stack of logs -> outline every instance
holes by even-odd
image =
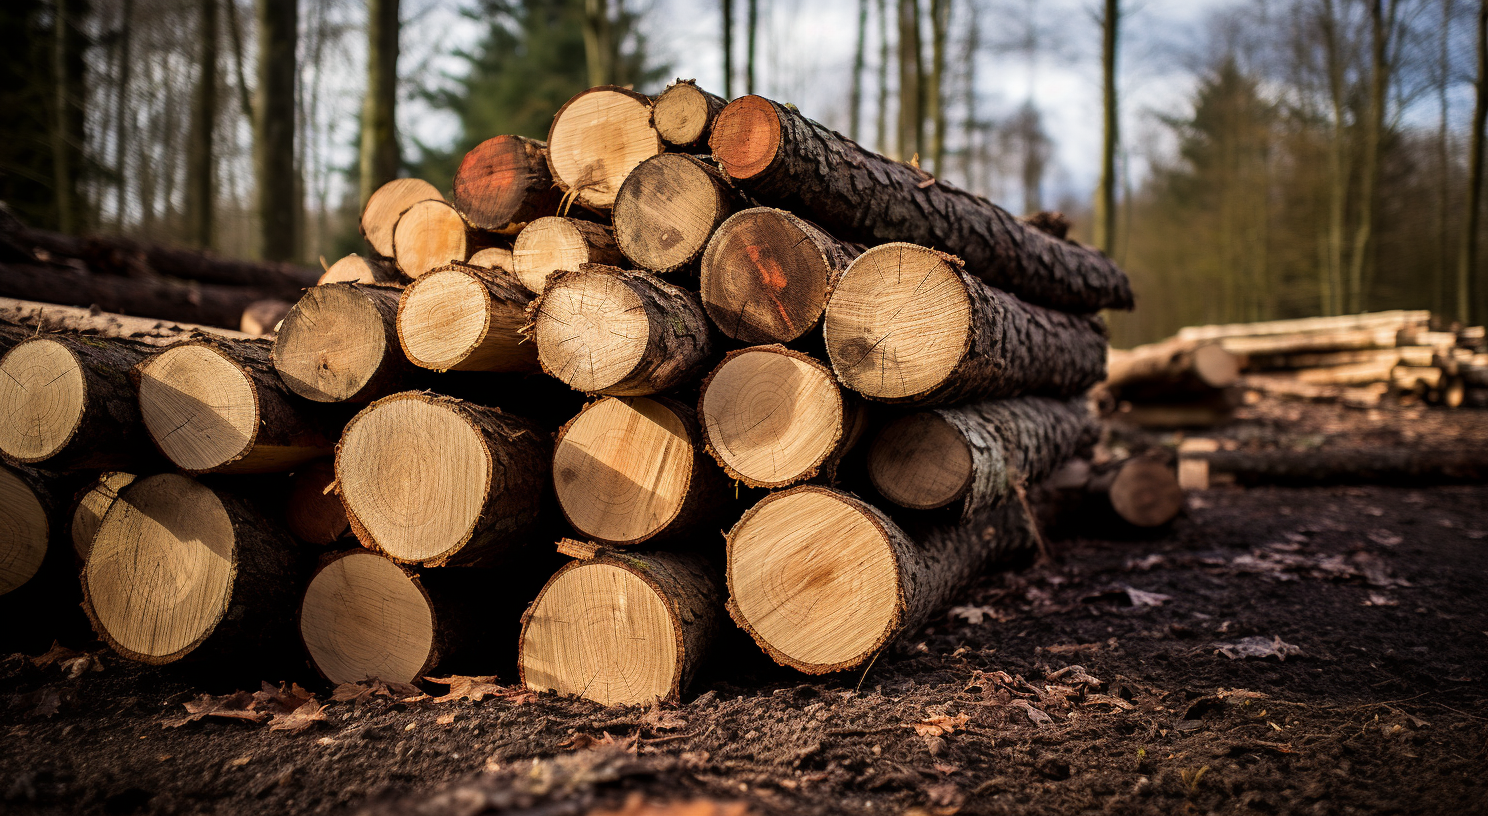
[[[329,681],[412,681],[447,659],[486,673],[514,650],[525,685],[622,704],[680,695],[718,628],[730,617],[779,663],[814,673],[861,668],[899,635],[920,625],[991,565],[1026,553],[1035,537],[1023,495],[1093,440],[1085,391],[1105,378],[1107,340],[1099,309],[1132,307],[1127,277],[1102,254],[1064,238],[1058,217],[1023,221],[910,165],[874,154],[783,105],[754,95],[726,102],[682,81],[654,99],[614,86],[583,91],[557,112],[547,142],[498,135],[464,157],[448,198],[420,179],[395,180],[372,195],[360,222],[371,254],[341,259],[287,311],[273,342],[220,331],[171,332],[94,317],[93,333],[8,331],[0,381],[0,452],[15,465],[0,481],[7,554],[0,558],[0,592],[25,583],[71,518],[64,567],[80,568],[83,606],[96,633],[120,655],[154,664],[204,656],[258,660],[297,636],[310,665]],[[1161,523],[1177,512],[1171,482],[1144,466],[1120,482],[1108,467],[1089,482],[1140,523]],[[504,597],[532,603],[509,616],[513,641],[499,631]]]

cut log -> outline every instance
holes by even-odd
[[[765,202],[808,218],[840,239],[871,245],[900,241],[936,248],[960,257],[970,272],[990,284],[1030,302],[1074,312],[1092,312],[1106,308],[1130,309],[1134,303],[1127,276],[1109,259],[1094,249],[1056,238],[1022,222],[990,202],[935,179],[915,167],[875,154],[784,106],[757,96],[746,96],[729,103],[715,121],[709,145],[725,172],[748,192]]]
[[[1248,388],[1270,395],[1307,400],[1328,401],[1337,401],[1349,406],[1365,408],[1378,406],[1389,389],[1388,384],[1380,383],[1358,387],[1348,387],[1310,384],[1301,382],[1292,377],[1273,375],[1249,375],[1244,378],[1244,385]]]
[[[1436,355],[1436,350],[1426,346],[1404,346],[1395,348],[1271,355],[1254,355],[1249,358],[1247,367],[1252,369],[1275,370],[1289,370],[1323,368],[1369,364],[1381,364],[1432,365]]]
[[[255,301],[274,298],[276,291],[252,287],[189,283],[165,278],[139,278],[94,274],[59,265],[0,264],[0,296],[122,313],[162,320],[205,324],[237,330],[244,310]]]
[[[534,221],[521,231],[513,245],[511,269],[527,289],[536,295],[542,292],[550,275],[555,272],[576,270],[585,264],[618,265],[624,260],[616,244],[614,231],[611,227],[587,221],[558,217],[546,217]]]
[[[833,370],[844,385],[868,397],[885,402],[952,403],[1033,393],[1058,397],[1073,397],[1105,378],[1106,346],[1105,326],[1098,317],[1073,315],[1028,305],[968,275],[954,257],[910,244],[887,244],[865,252],[843,274],[833,290],[825,311],[824,335]]]
[[[364,545],[401,563],[478,565],[498,561],[529,542],[538,531],[542,498],[551,473],[551,439],[530,423],[501,411],[431,394],[408,392],[382,398],[359,413],[347,426],[336,451],[336,476],[353,532]]]
[[[512,274],[500,269],[485,269],[472,264],[453,263],[429,273],[406,288],[398,307],[397,332],[407,357],[414,364],[427,369],[499,372],[539,372],[536,347],[521,334],[531,296]]]
[[[123,339],[88,338],[54,334],[34,337],[17,345],[0,360],[0,451],[10,461],[44,465],[51,470],[151,466],[160,462],[142,432],[141,414],[127,373],[153,350],[150,346]]]
[[[308,290],[285,317],[272,346],[272,363],[283,383],[302,398],[318,402],[367,402],[403,388],[410,368],[399,341],[396,319],[402,290],[396,286],[337,283],[318,286]]]
[[[789,213],[771,208],[752,208],[733,215],[719,227],[704,253],[700,273],[701,296],[709,315],[724,334],[746,343],[790,342],[816,327],[823,313],[829,291],[848,267],[863,251],[863,247],[838,241],[813,225]]]
[[[1099,429],[1082,401],[1056,401],[1039,397],[1022,397],[919,412],[900,418],[881,430],[868,451],[868,472],[873,485],[886,498],[900,506],[916,509],[935,509],[960,501],[962,518],[968,519],[988,508],[1008,501],[1021,486],[1041,483],[1080,448],[1094,443]]]
[[[687,688],[720,623],[721,582],[713,568],[700,556],[671,553],[610,553],[597,549],[591,556],[565,564],[542,589],[524,617],[519,647],[520,680],[530,689],[584,697],[605,705],[644,705],[660,699],[676,701]]]
[[[1430,322],[1431,313],[1425,310],[1409,311],[1391,311],[1338,316],[1306,318],[1250,323],[1192,326],[1181,329],[1176,337],[1186,340],[1203,341],[1234,337],[1253,337],[1307,333],[1349,331],[1373,329],[1392,329],[1398,331],[1408,328],[1424,327]]]
[[[638,165],[620,187],[613,210],[616,240],[621,251],[635,266],[658,273],[669,273],[687,267],[700,256],[714,232],[745,201],[718,170],[693,156],[672,153],[655,156]]]
[[[672,542],[702,534],[719,519],[726,494],[726,481],[704,452],[697,421],[690,408],[671,400],[640,398],[604,398],[586,407],[557,433],[553,456],[554,484],[561,509],[573,528],[585,537],[608,544],[631,545],[654,540]]]
[[[252,337],[260,337],[275,333],[280,323],[293,307],[292,302],[276,299],[253,301],[246,307],[239,320],[239,331]]]
[[[640,396],[668,390],[702,374],[713,348],[707,319],[697,295],[643,272],[588,265],[576,271],[555,273],[544,292],[529,307],[530,323],[523,330],[535,340],[543,370],[575,389],[586,393],[619,396]]]
[[[478,229],[513,235],[529,222],[557,214],[563,193],[554,183],[548,166],[546,145],[540,141],[519,136],[501,135],[482,142],[466,154],[453,178],[452,203],[470,225]]]
[[[432,270],[452,262],[463,262],[483,246],[478,235],[474,234],[454,207],[441,200],[428,200],[414,203],[398,220],[393,232],[393,256],[400,271],[414,280]]]
[[[727,573],[729,615],[778,663],[815,675],[863,666],[900,634],[913,630],[953,599],[956,592],[990,565],[1024,551],[1030,543],[1029,524],[1018,503],[1007,504],[966,524],[921,528],[914,539],[879,510],[849,494],[812,484],[770,494],[744,514],[728,534]]]
[[[296,538],[309,544],[324,546],[336,542],[349,532],[349,523],[345,508],[335,490],[334,461],[328,458],[314,461],[296,471],[290,485],[284,511],[286,529]]]
[[[1217,399],[1203,399],[1184,402],[1162,403],[1121,403],[1116,413],[1109,418],[1113,421],[1141,428],[1163,429],[1184,428],[1210,428],[1230,422],[1234,417],[1234,406],[1226,394]]]
[[[1404,366],[1397,366],[1392,371],[1390,380],[1395,389],[1402,391],[1422,391],[1440,388],[1444,383],[1444,376],[1441,369],[1433,366],[1426,367]]]
[[[40,331],[69,332],[92,336],[125,338],[153,345],[168,345],[180,341],[194,331],[237,339],[249,339],[247,334],[234,330],[191,323],[180,323],[128,316],[84,308],[0,297],[0,318],[32,329],[27,335]]]
[[[676,148],[706,148],[714,120],[727,103],[725,99],[703,90],[692,80],[680,80],[665,89],[655,100],[652,107],[652,124],[663,141]]]
[[[375,253],[386,258],[394,258],[394,229],[401,215],[416,203],[426,200],[444,201],[442,194],[431,184],[420,179],[400,178],[386,183],[370,196],[360,219],[360,231]]]
[[[366,257],[353,253],[342,258],[330,266],[318,280],[317,285],[332,283],[351,283],[372,284],[376,283],[401,284],[403,277],[394,263],[384,258]]]
[[[0,466],[0,596],[6,595],[29,583],[39,572],[46,557],[51,531],[50,511],[52,498],[43,481],[32,470]]]
[[[1227,474],[1236,482],[1247,485],[1280,484],[1307,486],[1322,484],[1358,484],[1379,483],[1419,486],[1423,483],[1443,483],[1461,481],[1480,481],[1488,476],[1488,450],[1478,446],[1465,445],[1449,449],[1437,449],[1414,446],[1355,446],[1301,450],[1221,451],[1187,454],[1205,461],[1211,474]]]
[[[827,367],[807,355],[774,344],[732,351],[704,382],[699,409],[709,452],[730,476],[752,487],[777,488],[818,477],[832,481],[842,457],[855,445],[866,424],[865,407],[843,391]]]
[[[178,466],[189,473],[255,473],[287,471],[302,463],[331,454],[336,428],[314,406],[298,402],[272,368],[270,342],[198,338],[169,348],[143,361],[136,369],[139,405],[143,421],[157,447]]]
[[[100,523],[82,573],[84,608],[98,635],[120,656],[150,664],[173,663],[195,652],[258,667],[290,638],[296,590],[303,578],[302,563],[290,538],[241,499],[175,473],[142,477],[123,489]]]
[[[1364,385],[1376,382],[1389,382],[1397,365],[1387,358],[1381,361],[1299,370],[1293,375],[1299,382],[1326,385]]]
[[[563,105],[554,117],[547,140],[549,169],[555,182],[579,203],[589,208],[602,211],[610,209],[622,184],[631,171],[643,161],[662,152],[665,148],[651,123],[651,102],[648,97],[627,89],[613,86],[599,86],[579,93]]]
[[[1184,507],[1185,495],[1174,468],[1168,463],[1151,456],[1136,456],[1096,466],[1086,459],[1072,459],[1039,488],[1037,504],[1042,515],[1053,524],[1110,532],[1112,522],[1145,530],[1166,525],[1179,515]]]
[[[491,269],[497,269],[507,272],[511,272],[513,265],[512,249],[500,247],[487,247],[474,253],[467,262],[471,265]]]
[[[1226,351],[1241,355],[1268,355],[1347,350],[1380,349],[1393,348],[1399,344],[1400,330],[1392,327],[1383,327],[1308,333],[1229,337],[1219,339],[1220,344]]]
[[[135,474],[118,471],[106,471],[98,475],[77,497],[71,514],[70,535],[78,563],[86,560],[93,538],[108,510],[118,498],[119,492],[138,478]]]
[[[1141,382],[1146,390],[1160,389],[1168,393],[1182,394],[1198,391],[1228,388],[1238,383],[1241,365],[1238,358],[1215,343],[1201,343],[1170,339],[1163,342],[1139,346],[1130,350],[1109,350],[1107,385],[1118,390]]]

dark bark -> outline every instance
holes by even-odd
[[[105,311],[237,329],[244,310],[255,301],[274,298],[274,291],[245,287],[185,283],[164,279],[132,279],[118,276],[89,274],[66,266],[0,264],[0,296],[80,307],[95,306]]]
[[[453,178],[452,203],[471,226],[484,230],[511,233],[539,218],[558,214],[562,193],[555,185],[548,164],[545,142],[518,136],[502,135],[482,142],[466,154]]]
[[[218,0],[200,0],[198,69],[192,104],[187,156],[186,206],[189,223],[189,241],[197,248],[211,247],[214,225],[214,132],[217,113],[218,63]]]
[[[55,83],[52,108],[53,120],[52,146],[53,150],[53,178],[58,230],[75,233],[84,228],[87,216],[82,189],[84,169],[84,114],[86,99],[84,52],[88,44],[83,27],[88,14],[88,0],[54,0],[52,77]]]
[[[0,353],[16,342],[41,331],[74,333],[88,337],[106,337],[130,339],[156,346],[165,346],[188,338],[193,330],[240,339],[250,339],[248,335],[232,330],[188,323],[184,324],[95,311],[84,308],[0,297]]]
[[[1185,458],[1199,458],[1207,460],[1210,472],[1231,474],[1237,482],[1248,485],[1283,484],[1307,486],[1321,484],[1363,484],[1380,483],[1416,486],[1423,484],[1481,480],[1488,477],[1488,451],[1469,446],[1456,449],[1438,449],[1411,447],[1372,447],[1326,448],[1301,451],[1285,450],[1261,451],[1217,451],[1198,454],[1185,454]]]
[[[364,101],[360,153],[360,201],[363,209],[374,191],[397,176],[400,162],[395,119],[400,25],[399,0],[374,0],[368,4],[368,83]]]
[[[297,25],[297,0],[257,0],[258,79],[254,109],[254,143],[256,207],[260,223],[259,254],[264,260],[287,261],[298,255],[299,225],[302,210],[295,152],[295,96]]]
[[[957,254],[976,276],[1027,301],[1068,311],[1091,312],[1106,308],[1131,308],[1133,300],[1127,276],[1108,258],[1093,249],[1057,239],[1022,222],[986,200],[932,178],[913,167],[873,153],[782,105],[755,96],[731,102],[716,122],[710,146],[726,172],[748,192],[767,202],[809,218],[841,239],[872,245],[899,240]]]

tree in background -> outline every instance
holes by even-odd
[[[746,94],[755,94],[756,66],[756,42],[758,23],[758,0],[748,0],[747,10],[746,57]]]
[[[615,85],[616,55],[608,4],[607,0],[584,0],[584,38],[589,86]]]
[[[860,141],[859,126],[861,116],[863,89],[863,73],[865,69],[868,21],[869,17],[869,0],[859,0],[857,36],[852,73],[849,108],[849,137],[856,141]]]
[[[367,83],[361,125],[359,168],[360,205],[364,208],[373,191],[397,176],[400,164],[400,154],[396,130],[397,64],[399,54],[400,14],[400,0],[368,0],[367,31]]]
[[[51,138],[54,117],[50,114],[55,85],[52,76],[53,21],[43,0],[14,0],[0,4],[0,108],[4,113],[0,117],[0,199],[27,223],[56,228],[58,222],[52,165],[53,144]]]
[[[82,27],[89,8],[86,0],[54,0],[53,13],[51,76],[54,84],[54,92],[50,107],[53,117],[52,126],[53,190],[55,197],[56,224],[63,232],[76,232],[83,228],[88,217],[82,198],[82,179],[84,171],[84,127],[86,94],[84,53],[87,43]]]
[[[898,28],[899,88],[898,159],[910,162],[922,149],[924,130],[924,109],[922,52],[920,33],[920,8],[918,0],[899,0]]]
[[[927,84],[927,111],[932,127],[930,150],[932,167],[937,175],[945,173],[944,155],[947,124],[945,78],[946,49],[951,10],[951,0],[930,0],[930,8],[932,43],[932,62]]]
[[[733,7],[732,0],[722,0],[721,6],[722,24],[722,33],[723,71],[724,78],[723,95],[726,100],[731,100],[733,96],[733,66],[732,62],[733,44]]]
[[[1094,244],[1109,256],[1114,253],[1116,234],[1116,155],[1119,143],[1119,120],[1117,104],[1117,70],[1118,38],[1121,12],[1119,0],[1105,0],[1101,19],[1102,37],[1103,128],[1100,176],[1095,204]]]
[[[1027,213],[1033,213],[1043,210],[1042,189],[1048,163],[1052,157],[1053,143],[1043,126],[1041,113],[1031,99],[1025,101],[1015,115],[1002,125],[1001,134],[1004,144],[1004,153],[1016,157],[1021,185],[1023,210]]]
[[[1478,274],[1478,249],[1484,152],[1485,126],[1488,122],[1488,1],[1480,0],[1477,18],[1477,63],[1467,185],[1466,222],[1463,231],[1463,244],[1458,264],[1457,287],[1457,316],[1459,321],[1467,323],[1473,312],[1474,296],[1479,300],[1477,315],[1481,317],[1488,314],[1488,303],[1483,303],[1486,288],[1479,280],[1478,291],[1473,293],[1472,279]]]
[[[258,0],[257,11],[258,36],[257,85],[254,106],[254,137],[256,208],[259,221],[259,256],[267,260],[293,260],[298,252],[298,216],[302,209],[295,159],[295,111],[296,49],[298,34],[297,0]]]
[[[198,70],[192,101],[186,172],[186,214],[188,221],[188,242],[197,247],[207,248],[212,245],[213,233],[215,157],[213,147],[217,114],[218,60],[218,0],[199,0],[199,53]]]

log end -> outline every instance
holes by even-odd
[[[599,393],[622,382],[637,368],[645,357],[650,337],[651,325],[640,297],[621,279],[600,269],[574,272],[555,277],[546,288],[538,304],[533,324],[533,334],[543,368],[574,389],[588,393]]]
[[[684,154],[668,153],[646,160],[631,173],[619,190],[613,209],[615,236],[620,250],[631,262],[642,268],[661,273],[672,271],[688,263],[702,253],[716,227],[728,213],[731,203],[719,186],[721,180],[695,158]]]
[[[603,86],[586,90],[569,100],[555,115],[548,139],[550,169],[555,179],[580,202],[594,209],[607,210],[612,207],[619,189],[630,172],[643,161],[662,152],[664,147],[651,122],[650,100],[646,96],[622,88]]]
[[[28,483],[9,468],[0,467],[0,597],[28,583],[40,569],[47,552],[50,530],[47,512],[41,501]]]
[[[285,317],[275,338],[272,353],[273,364],[286,386],[305,399],[317,402],[339,402],[357,399],[398,349],[391,348],[383,313],[356,284],[340,283],[313,287],[296,303]]]
[[[490,328],[490,294],[479,281],[455,267],[447,267],[425,275],[406,288],[400,303],[397,320],[398,331],[403,350],[410,361],[420,367],[437,370],[454,369],[479,347]]]
[[[498,269],[510,271],[513,265],[513,257],[512,250],[501,247],[489,247],[480,250],[471,255],[468,261],[470,265],[482,267],[488,269]]]
[[[1158,527],[1171,521],[1182,511],[1185,496],[1176,473],[1166,465],[1150,459],[1138,458],[1124,464],[1110,486],[1109,497],[1113,510],[1124,520],[1137,527]]]
[[[210,346],[193,343],[172,347],[145,361],[140,369],[139,402],[142,419],[158,448],[177,465],[186,471],[203,472],[220,469],[244,457],[254,445],[259,429],[258,398],[253,380],[234,361]]]
[[[1222,389],[1236,385],[1240,381],[1241,365],[1239,356],[1226,350],[1218,343],[1199,346],[1193,353],[1193,370],[1202,382],[1211,387]]]
[[[711,111],[707,94],[694,84],[687,82],[678,82],[665,89],[655,100],[652,111],[652,122],[660,137],[670,145],[687,146],[695,144],[704,136],[709,124]]]
[[[541,294],[550,275],[557,271],[571,271],[590,261],[589,247],[584,236],[569,218],[553,216],[538,219],[527,225],[517,236],[511,252],[511,270],[528,290],[535,294]]]
[[[732,215],[721,225],[705,251],[700,272],[700,290],[705,309],[722,332],[744,343],[790,342],[814,328],[825,308],[832,270],[822,252],[789,214],[772,208],[752,208]]]
[[[63,342],[45,337],[36,337],[20,342],[0,359],[0,405],[6,406],[7,417],[0,425],[0,453],[17,462],[34,463],[43,461],[59,453],[76,434],[82,422],[89,397],[83,365]]]
[[[357,254],[353,253],[345,256],[334,263],[319,278],[316,285],[323,285],[331,283],[351,283],[372,284],[377,282],[377,278],[372,261]]]
[[[780,119],[773,103],[763,97],[750,95],[736,99],[724,107],[715,120],[709,142],[715,159],[730,177],[741,180],[753,178],[766,170],[774,160],[779,149],[782,129]]]
[[[539,149],[539,144],[519,136],[501,135],[482,142],[465,155],[452,180],[452,202],[470,225],[478,229],[493,231],[506,231],[531,199],[545,197],[551,199],[549,213],[555,212],[560,196],[550,195],[551,179],[547,171],[545,153]]]
[[[119,492],[138,478],[135,474],[114,471],[101,473],[84,491],[77,501],[71,517],[70,533],[75,552],[80,563],[86,560],[94,537],[107,511],[118,498]]]
[[[463,262],[469,257],[471,250],[468,240],[466,224],[460,215],[451,205],[441,199],[419,201],[411,206],[398,218],[393,231],[392,246],[393,256],[399,269],[410,278],[417,278],[434,269],[454,261]]]
[[[873,485],[884,497],[901,506],[914,509],[932,509],[946,506],[966,495],[974,475],[972,454],[964,435],[934,411],[926,411],[904,417],[887,426],[874,441],[868,452],[868,472]]]
[[[332,684],[364,681],[375,677],[387,682],[411,683],[420,678],[433,664],[435,656],[435,615],[427,594],[414,578],[392,561],[363,549],[340,554],[321,566],[306,588],[299,614],[299,632],[314,668]]]
[[[386,183],[371,195],[362,214],[360,223],[362,233],[375,252],[384,257],[394,257],[393,234],[395,225],[402,214],[417,202],[431,199],[443,201],[443,195],[431,184],[420,179],[410,178],[400,178]]]

